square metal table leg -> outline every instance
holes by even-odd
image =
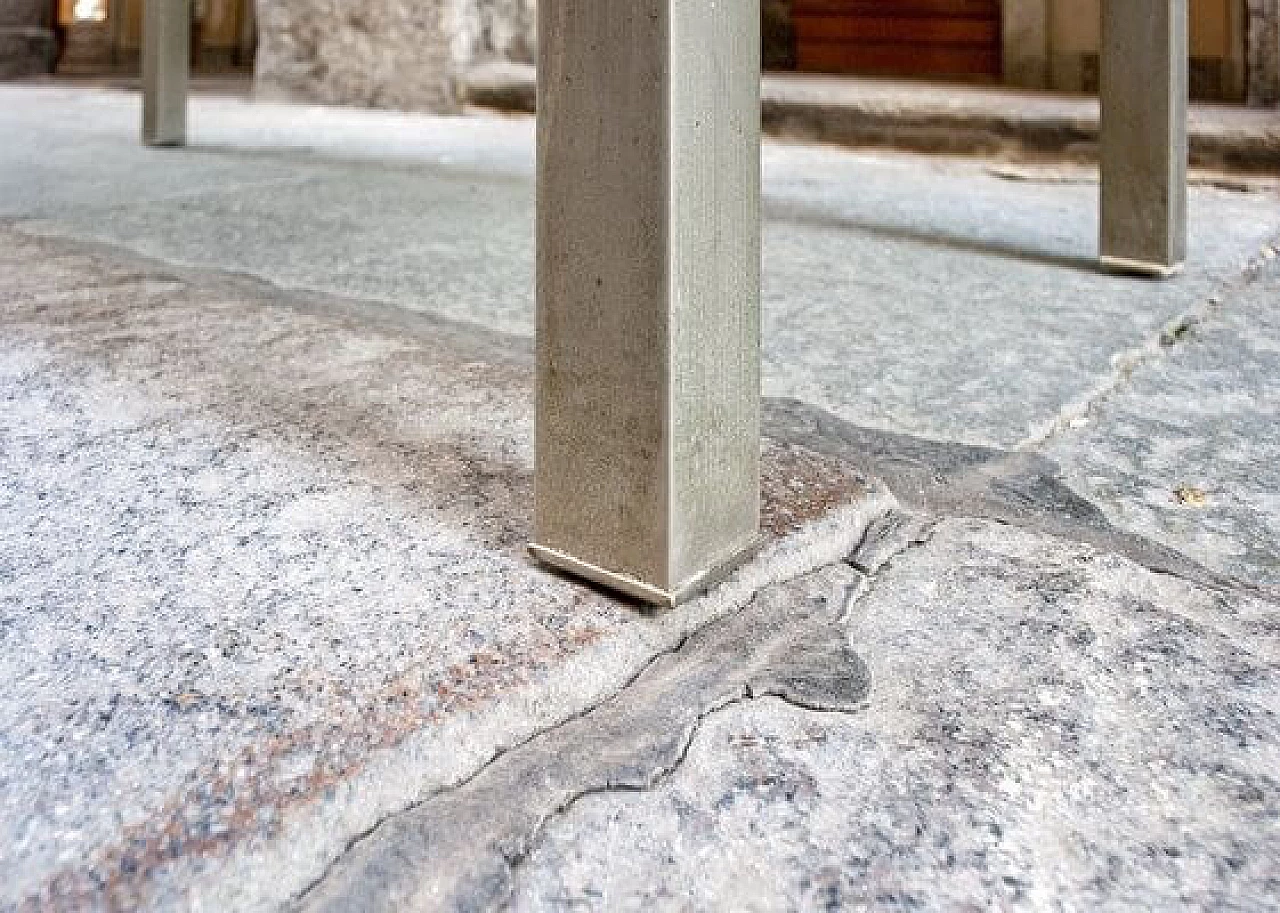
[[[176,146],[185,144],[188,84],[191,0],[145,0],[142,59],[143,116],[142,133],[143,143],[150,146]]]
[[[1114,270],[1164,277],[1180,271],[1186,254],[1188,45],[1187,0],[1103,0],[1102,11],[1101,102],[1101,194],[1100,241],[1102,264]]]
[[[657,605],[673,605],[704,587],[755,548],[759,524],[760,39],[758,2],[748,0],[540,0],[537,194],[537,412],[535,557]]]

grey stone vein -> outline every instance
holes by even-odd
[[[543,817],[525,845],[506,859],[509,872],[505,895],[493,905],[497,909],[509,909],[513,894],[513,883],[522,868],[538,849],[550,826],[569,815],[579,803],[590,798],[617,793],[643,793],[652,791],[669,783],[688,759],[689,753],[706,724],[718,715],[754,701],[775,700],[806,713],[848,715],[863,709],[862,703],[839,706],[823,700],[812,702],[785,687],[747,683],[740,694],[725,699],[705,709],[690,726],[676,756],[659,770],[645,783],[612,783],[584,788],[576,792],[564,803],[554,808]]]
[[[833,610],[835,596],[801,603],[808,611],[797,612],[791,601],[778,598],[796,586],[811,590],[814,578],[843,576],[835,567],[817,571],[804,581],[776,586],[734,613],[687,634],[671,647],[658,652],[620,689],[597,703],[495,755],[472,775],[388,816],[350,842],[345,852],[292,901],[292,910],[359,909],[375,896],[392,908],[429,895],[432,907],[470,910],[506,904],[516,871],[536,848],[548,825],[588,796],[614,792],[640,792],[656,788],[678,770],[705,721],[717,713],[747,701],[772,698],[812,713],[851,713],[861,708],[871,685],[864,665],[845,641],[841,628],[852,602],[867,591],[862,586],[897,553],[924,542],[926,526],[910,516],[889,508],[868,523],[847,562],[858,571],[855,595]],[[521,764],[519,753],[551,741],[525,765],[557,764],[563,751],[557,740],[573,742],[575,725],[591,724],[591,718],[611,705],[641,714],[651,695],[642,694],[647,678],[662,661],[675,659],[692,647],[687,669],[666,670],[665,676],[675,678],[668,693],[680,700],[689,677],[700,679],[708,672],[720,674],[727,683],[682,730],[674,755],[645,768],[625,761],[623,775],[571,789],[548,809],[529,808],[524,824],[536,819],[525,836],[512,826],[498,835],[486,835],[490,868],[499,854],[505,869],[459,889],[418,887],[402,894],[384,881],[426,879],[425,870],[465,871],[435,854],[401,863],[406,845],[399,839],[372,850],[361,849],[387,827],[403,825],[408,817],[427,819],[443,830],[460,821],[484,821],[519,797],[480,793],[484,807],[435,811],[431,805],[456,797],[504,763]],[[651,720],[631,730],[660,738],[670,725]],[[477,849],[474,841],[465,839],[461,846],[447,848],[465,857]],[[855,584],[847,583],[834,592],[853,592]],[[353,872],[352,854],[364,854]]]
[[[819,718],[768,702],[741,702],[707,719],[679,770],[653,791],[589,796],[552,824],[522,869],[510,907],[521,911],[693,909],[795,910],[1029,908],[1253,910],[1274,908],[1277,849],[1275,774],[1278,607],[1151,574],[1124,559],[986,520],[944,520],[926,545],[894,558],[848,625],[848,634],[876,684],[865,711]]]
[[[329,878],[332,872],[352,850],[395,817],[413,812],[441,796],[464,788],[505,756],[521,749],[590,714],[605,704],[619,699],[630,686],[662,658],[679,652],[697,631],[689,631],[670,646],[656,651],[615,691],[567,716],[562,720],[534,732],[515,744],[500,747],[483,763],[465,777],[453,783],[436,789],[423,798],[382,816],[370,827],[352,836],[343,851],[328,864],[321,873],[290,899],[290,905],[296,907],[304,905],[315,890]]]
[[[1212,590],[1237,588],[1276,600],[1280,595],[1247,581],[1229,577],[1172,548],[1115,526],[1095,504],[1075,493],[1063,480],[1063,470],[1055,461],[1035,453],[934,441],[858,427],[814,406],[795,400],[766,400],[764,430],[775,438],[796,442],[839,459],[884,482],[904,506],[930,517],[969,517],[987,519],[1094,546],[1129,559],[1153,571],[1172,575]],[[891,515],[879,521],[904,525],[897,535],[910,535],[921,519]]]
[[[1277,831],[1275,788],[1277,607],[1150,574],[1129,561],[989,521],[945,520],[928,544],[895,558],[849,623],[849,635],[877,683],[864,712],[818,718],[772,702],[742,702],[708,719],[677,773],[653,791],[589,796],[552,826],[520,872],[513,910],[751,909],[756,910],[1054,908],[1251,910],[1275,908]]]
[[[299,910],[407,909],[416,906],[459,910],[482,909],[502,904],[509,893],[513,872],[533,849],[546,825],[584,797],[606,791],[646,791],[677,768],[703,721],[716,712],[740,702],[768,696],[819,712],[851,712],[861,707],[870,684],[864,666],[845,641],[829,591],[842,591],[850,572],[832,566],[791,584],[764,589],[747,607],[692,634],[676,651],[659,656],[615,697],[494,760],[464,784],[389,819],[335,863],[326,878],[300,899]]]

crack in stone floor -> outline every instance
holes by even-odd
[[[659,657],[616,696],[491,762],[465,784],[388,819],[336,862],[326,877],[299,900],[298,910],[358,910],[371,905],[390,909],[426,905],[441,909],[481,909],[501,904],[509,891],[513,868],[530,852],[547,820],[567,810],[582,796],[602,791],[648,789],[676,769],[703,720],[719,710],[740,702],[770,695],[815,711],[854,712],[862,705],[870,686],[868,674],[837,623],[844,586],[856,572],[831,566],[796,582],[765,588],[745,608],[690,635],[676,651]]]
[[[1054,461],[1039,454],[934,441],[856,426],[813,406],[794,400],[765,400],[765,430],[768,435],[798,443],[843,461],[883,483],[904,506],[934,517],[971,517],[997,521],[1088,545],[1128,558],[1151,570],[1174,576],[1213,590],[1239,589],[1272,599],[1280,599],[1280,594],[1214,571],[1177,550],[1114,526],[1096,506],[1063,483],[1061,469]]]
[[[1103,402],[1120,392],[1134,373],[1148,363],[1168,357],[1195,327],[1217,316],[1223,301],[1257,281],[1266,265],[1280,250],[1280,236],[1260,246],[1259,252],[1248,259],[1235,276],[1230,277],[1214,292],[1197,301],[1193,307],[1176,316],[1139,344],[1117,352],[1111,356],[1112,371],[1074,400],[1062,406],[1055,415],[1017,444],[1014,450],[1031,451],[1039,449],[1083,420]]]

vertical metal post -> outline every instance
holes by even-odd
[[[1101,78],[1101,189],[1100,244],[1103,264],[1113,269],[1163,277],[1180,271],[1186,253],[1186,205],[1188,57],[1186,0],[1103,0]]]
[[[759,522],[759,316],[760,208],[759,6],[757,0],[539,0],[539,35],[537,213],[537,415],[535,555],[543,561],[656,604],[673,605],[705,586],[755,547]]]
[[[176,146],[185,144],[191,19],[190,0],[145,0],[142,59],[143,115],[142,136],[143,143],[150,146]]]

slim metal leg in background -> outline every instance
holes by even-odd
[[[186,117],[188,86],[190,26],[191,13],[190,0],[145,0],[142,59],[143,114],[142,135],[143,143],[150,146],[180,146],[186,142]]]
[[[1101,189],[1100,246],[1103,265],[1115,270],[1164,277],[1180,271],[1186,256],[1188,51],[1187,0],[1103,0],[1101,70]]]

